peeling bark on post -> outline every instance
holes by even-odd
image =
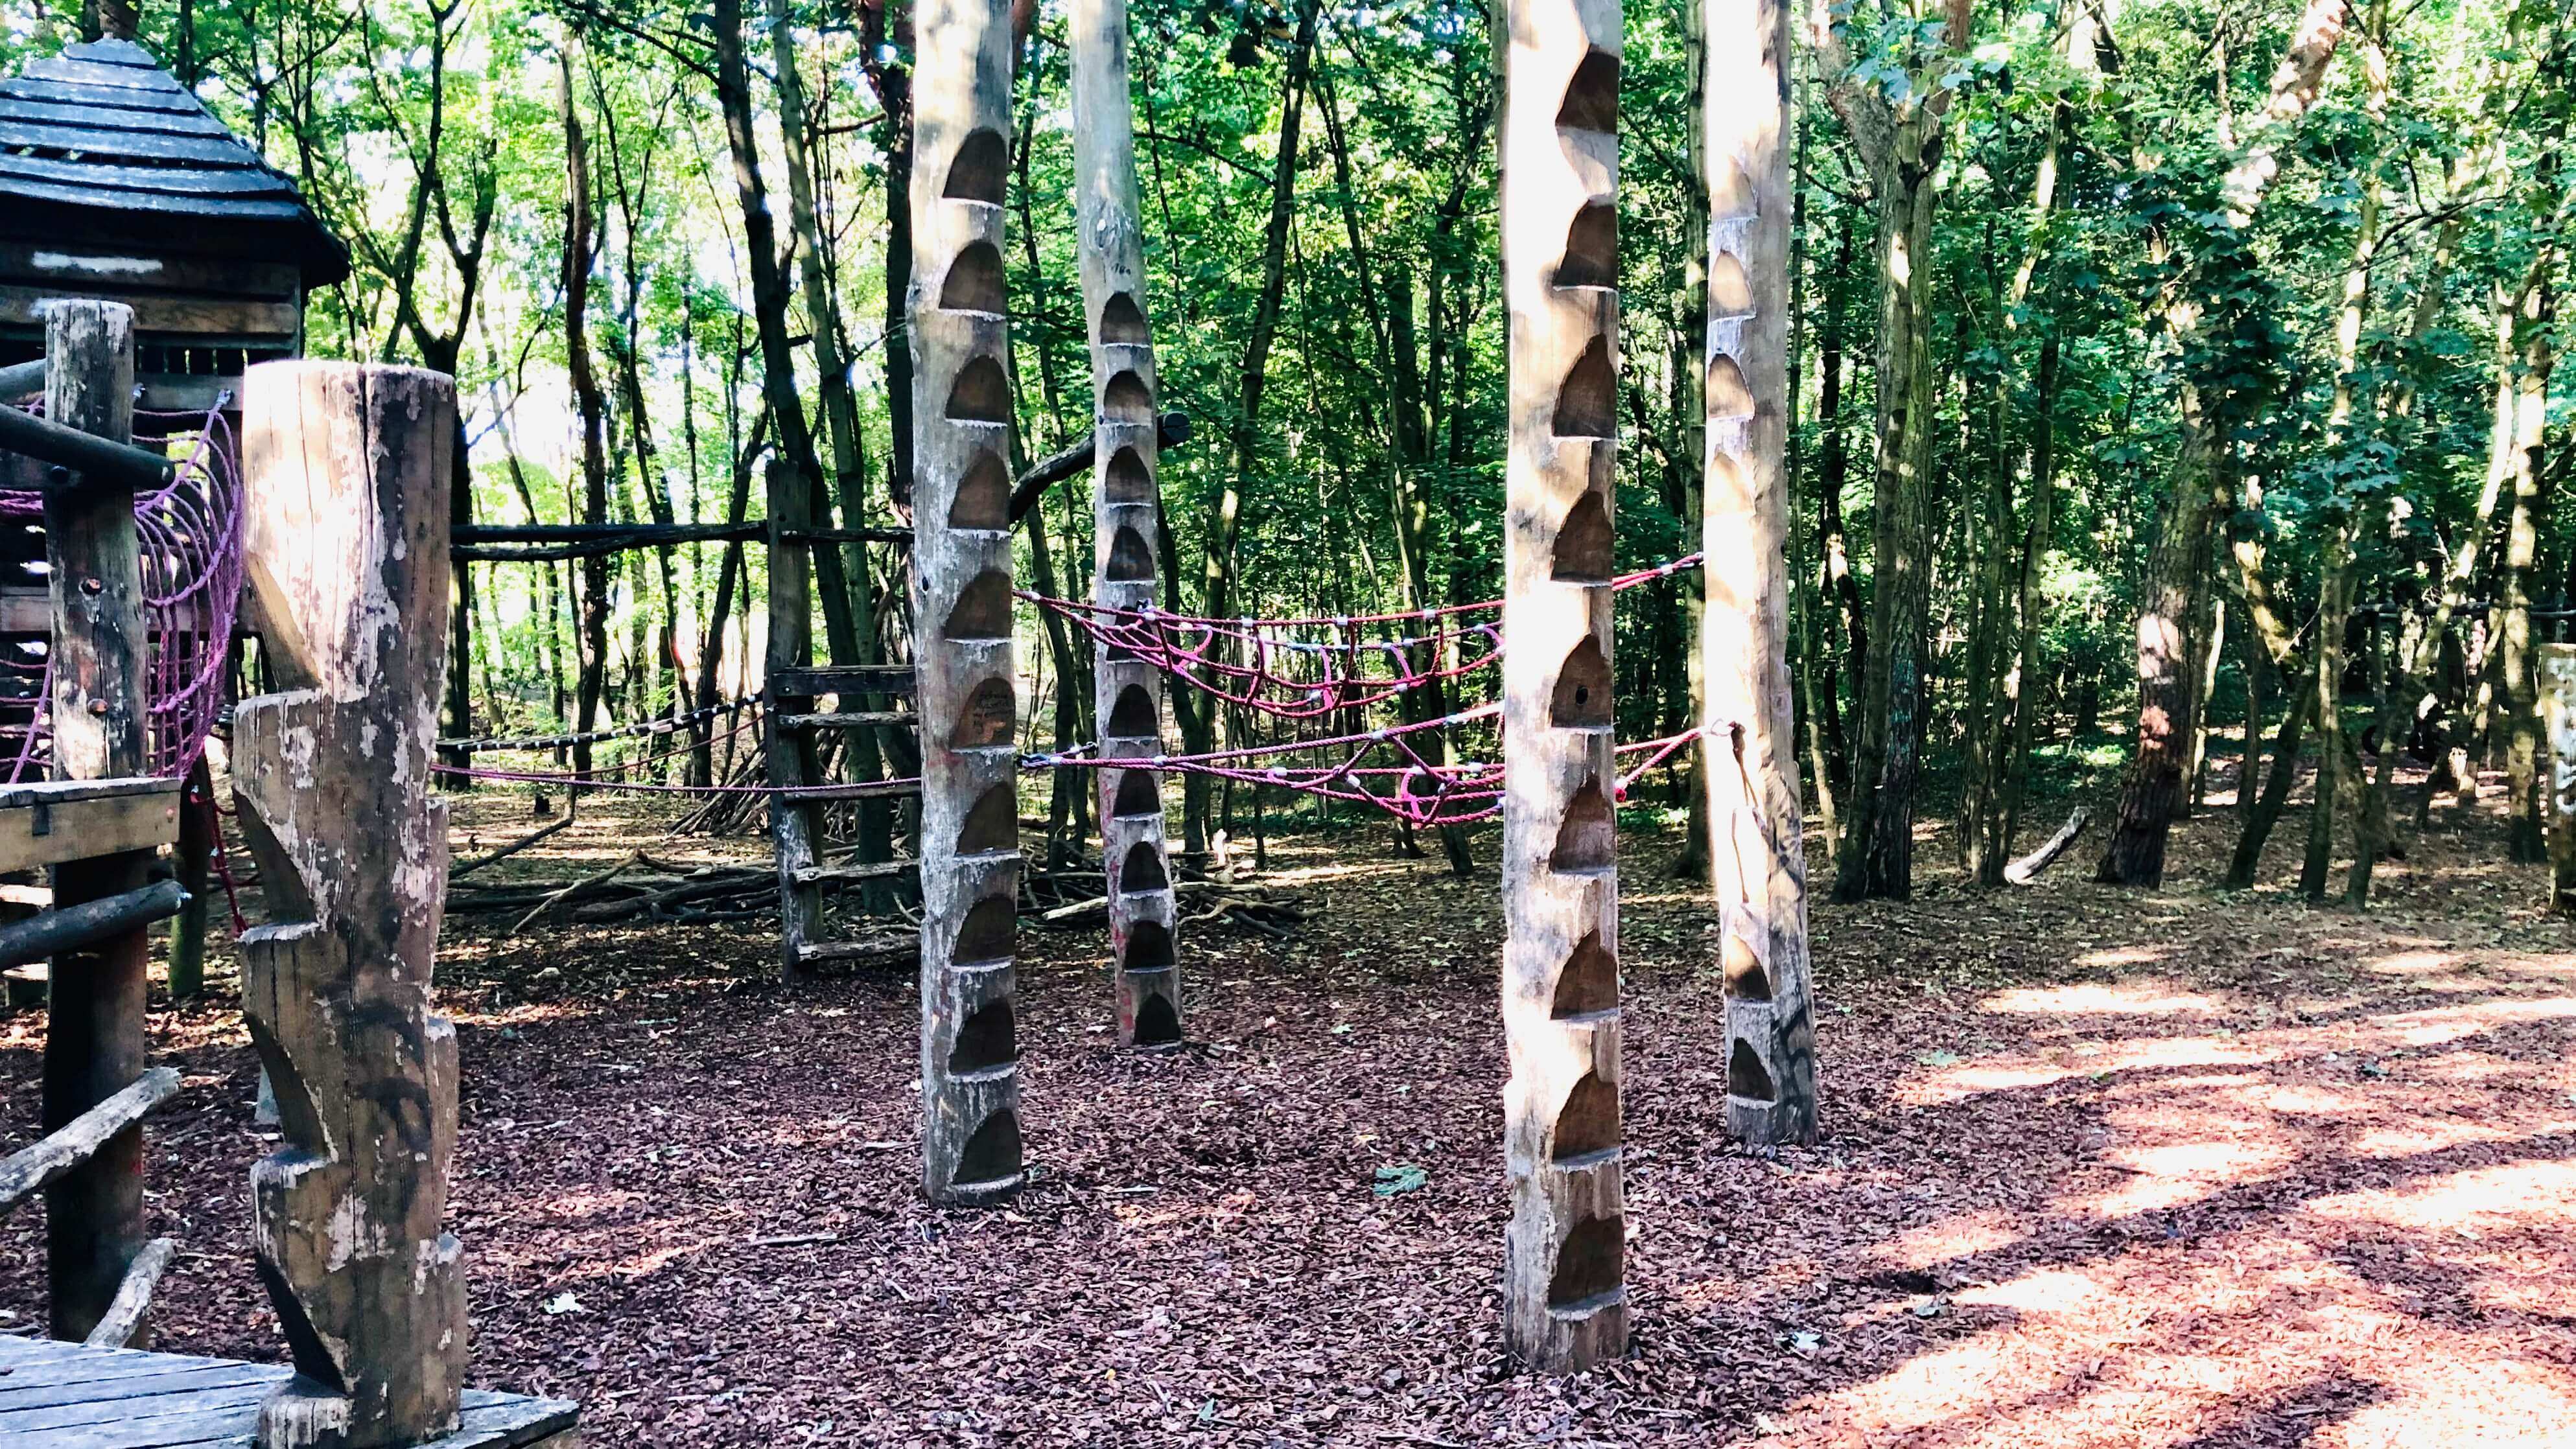
[[[80,477],[76,488],[48,490],[44,506],[53,620],[51,714],[57,779],[137,777],[147,771],[144,626],[131,486],[105,477]],[[53,961],[43,1068],[42,1122],[51,1133],[132,1084],[145,1070],[148,936],[138,928]],[[48,1189],[49,1328],[57,1338],[84,1340],[107,1312],[143,1236],[143,1133],[138,1125],[121,1132]],[[133,407],[133,312],[121,303],[64,300],[47,310],[46,416],[113,442],[130,442]],[[58,909],[129,892],[145,885],[153,854],[146,849],[56,866],[53,895]]]
[[[1627,1334],[1620,1114],[1620,1042],[1611,614],[1617,320],[1616,181],[1621,19],[1619,0],[1512,0],[1509,9],[1500,211],[1510,364],[1504,628],[1504,941],[1502,1006],[1509,1057],[1504,1150],[1512,1202],[1505,1253],[1504,1330],[1512,1354],[1541,1372],[1577,1372],[1624,1352]]]
[[[1158,384],[1145,299],[1128,62],[1129,36],[1126,0],[1074,0],[1070,13],[1078,250],[1093,364],[1094,418],[1095,603],[1129,610],[1153,607],[1157,582],[1152,547],[1161,529],[1156,397]],[[1099,770],[1101,830],[1121,1041],[1130,1046],[1166,1046],[1182,1039],[1176,925],[1159,774],[1147,768]],[[1095,704],[1104,758],[1148,758],[1163,752],[1164,685],[1159,669],[1123,650],[1105,649],[1095,665]]]
[[[925,1192],[934,1203],[968,1205],[998,1201],[1022,1184],[1013,966],[1019,869],[1008,444],[1013,402],[1007,381],[1006,275],[1002,259],[1013,49],[1006,0],[925,0],[917,12],[916,114],[910,201],[916,263],[909,299],[914,386],[915,540],[912,583],[923,783],[921,834],[922,1167]]]
[[[1723,914],[1722,959],[1728,1035],[1728,1118],[1735,1136],[1759,1144],[1813,1141],[1817,1126],[1804,856],[1792,702],[1786,658],[1790,511],[1786,472],[1790,196],[1788,171],[1787,14],[1779,0],[1707,0],[1705,157],[1710,200],[1704,512],[1705,663],[1713,880]]]
[[[284,1146],[252,1167],[254,1251],[298,1373],[263,1406],[258,1442],[265,1449],[412,1444],[455,1427],[467,1345],[459,1242],[441,1229],[458,1114],[454,1028],[429,1008],[448,861],[445,803],[432,794],[430,772],[449,611],[448,482],[456,418],[452,380],[417,368],[283,361],[252,368],[245,378],[246,563],[262,614],[268,668],[288,691],[243,701],[234,718],[234,784],[243,832],[259,862],[273,918],[242,937],[244,1014],[279,1104]]]

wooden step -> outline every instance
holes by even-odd
[[[851,940],[804,943],[797,948],[798,963],[803,966],[904,961],[916,959],[920,942],[916,931],[905,930],[901,932]]]
[[[182,781],[175,778],[122,778],[118,779],[48,781],[0,787],[0,873],[13,872],[176,843]]]
[[[789,876],[799,886],[887,879],[908,876],[917,871],[918,861],[902,859],[875,863],[850,862],[795,868]]]
[[[914,691],[915,670],[909,665],[868,665],[801,667],[775,670],[769,678],[768,693],[773,698],[809,698],[822,695],[883,694],[910,696]]]
[[[907,797],[919,795],[922,786],[916,778],[867,782],[848,782],[809,786],[791,787],[781,792],[781,797],[792,802],[803,803],[858,799]]]
[[[171,1067],[149,1069],[132,1084],[95,1105],[47,1137],[0,1162],[0,1215],[4,1215],[38,1190],[91,1157],[106,1142],[143,1119],[148,1112],[180,1090],[180,1074]]]
[[[918,716],[908,711],[861,711],[857,712],[825,712],[779,715],[778,720],[782,728],[793,730],[822,729],[850,729],[883,726],[902,728],[917,728]]]

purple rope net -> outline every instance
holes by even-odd
[[[198,760],[222,712],[228,654],[244,578],[239,442],[220,405],[202,414],[137,410],[137,443],[148,448],[155,439],[184,446],[184,457],[171,484],[134,500],[146,636],[145,684],[148,773],[166,777],[183,776]],[[15,637],[0,641],[0,749],[7,751],[9,784],[43,779],[50,770],[52,664],[49,640]],[[28,534],[39,533],[44,508],[40,491],[0,488],[0,517],[28,522]],[[41,559],[14,565],[22,579],[45,580],[46,566]]]

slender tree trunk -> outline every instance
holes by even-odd
[[[1267,366],[1281,312],[1290,226],[1293,219],[1302,114],[1321,0],[1300,0],[1296,34],[1281,81],[1281,122],[1272,172],[1271,203],[1262,256],[1262,283],[1251,319],[1240,370],[1230,440],[1231,470],[1211,501],[1203,531],[1204,555],[1201,571],[1201,613],[1224,618],[1232,607],[1245,492],[1261,464],[1261,406],[1267,383]],[[1203,754],[1215,747],[1220,715],[1214,701],[1183,690],[1170,698],[1186,750]],[[1206,850],[1210,801],[1207,776],[1193,772],[1184,777],[1184,848],[1195,858]]]
[[[559,118],[566,144],[565,235],[563,262],[566,353],[580,435],[582,522],[596,526],[608,522],[607,404],[599,384],[587,332],[591,273],[597,251],[588,146],[583,120],[574,98],[573,71],[579,42],[569,40],[559,53]],[[575,731],[585,735],[597,729],[607,672],[611,559],[597,554],[580,562],[582,593],[579,603],[579,653]],[[592,744],[584,738],[573,745],[575,773],[587,780],[592,774]]]
[[[2315,714],[2321,749],[2299,890],[2310,901],[2322,901],[2326,894],[2333,847],[2335,814],[2347,784],[2343,769],[2344,728],[2341,718],[2341,682],[2346,666],[2345,641],[2354,587],[2352,549],[2359,518],[2349,514],[2332,522],[2333,539],[2320,587]]]
[[[2544,780],[2530,613],[2530,577],[2537,563],[2539,523],[2547,514],[2543,460],[2551,373],[2554,302],[2550,279],[2554,257],[2546,247],[2515,306],[2513,335],[2518,344],[2515,415],[2510,464],[2513,502],[2500,587],[2501,618],[2500,675],[2508,722],[2507,774],[2511,790],[2509,847],[2512,860],[2525,863],[2546,861]]]

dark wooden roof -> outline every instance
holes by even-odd
[[[58,56],[33,62],[0,85],[0,218],[77,209],[87,231],[121,214],[139,246],[179,241],[191,226],[269,244],[268,259],[296,261],[308,288],[329,285],[349,274],[348,252],[306,205],[290,180],[224,126],[143,48],[127,40],[106,40],[70,46]],[[0,230],[18,229],[1,219]]]

